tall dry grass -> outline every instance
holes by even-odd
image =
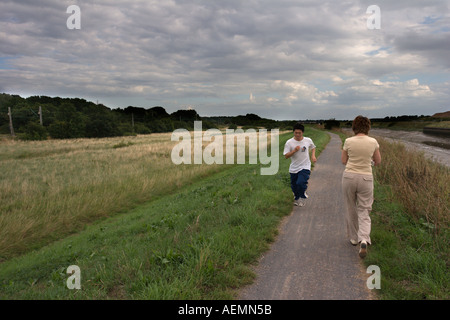
[[[85,224],[127,209],[133,206],[169,192],[194,179],[217,171],[219,166],[175,166],[170,159],[171,150],[175,143],[170,141],[170,134],[157,134],[153,135],[122,138],[98,139],[91,140],[87,139],[37,142],[3,141],[0,146],[0,260],[10,258],[81,229]]]
[[[424,153],[410,150],[400,143],[392,143],[377,137],[379,143],[382,156],[382,164],[373,171],[379,183],[390,185],[396,197],[402,204],[405,208],[407,213],[419,222],[421,219],[434,226],[434,232],[438,235],[443,228],[448,229],[450,212],[450,169],[426,157]]]
[[[171,133],[129,137],[94,139],[54,140],[34,142],[18,141],[4,139],[0,141],[0,262],[28,251],[37,248],[81,230],[87,224],[104,217],[108,217],[120,212],[125,212],[135,206],[171,192],[185,185],[226,168],[226,165],[176,165],[172,163],[171,156],[172,149],[178,142],[171,142]],[[203,149],[210,143],[203,141]]]

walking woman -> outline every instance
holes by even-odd
[[[358,116],[353,121],[352,128],[355,135],[345,141],[342,153],[342,163],[346,166],[342,180],[342,188],[347,207],[346,222],[347,220],[347,232],[351,243],[356,246],[360,243],[359,257],[364,258],[367,253],[367,246],[371,244],[370,234],[371,230],[371,224],[370,213],[372,209],[373,199],[373,183],[372,166],[381,164],[381,156],[378,143],[375,139],[368,136],[371,127],[371,123],[369,119],[362,116]]]

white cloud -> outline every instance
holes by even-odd
[[[402,82],[398,81],[386,81],[384,82],[376,79],[366,81],[360,80],[358,84],[348,87],[348,90],[354,92],[355,95],[361,95],[374,98],[388,97],[393,101],[404,98],[419,97],[428,97],[434,94],[428,85],[421,85],[418,79],[413,79]]]
[[[320,91],[315,87],[307,83],[299,82],[292,82],[280,80],[275,80],[271,86],[274,90],[284,94],[284,102],[291,104],[298,101],[304,101],[313,103],[318,104],[323,104],[328,102],[327,97],[336,97],[338,96],[335,92],[331,91]]]

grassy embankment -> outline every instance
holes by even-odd
[[[381,270],[381,290],[377,291],[381,299],[449,299],[450,280],[448,271],[450,254],[449,247],[450,169],[428,159],[421,153],[409,151],[400,143],[390,143],[382,139],[378,139],[382,156],[382,164],[374,169],[375,181],[375,198],[372,214],[372,245],[369,249],[368,257],[364,261],[366,265],[378,265]],[[343,140],[347,137],[341,134]]]
[[[45,185],[45,177],[39,180],[34,172],[51,165],[45,162],[60,161],[57,167],[66,168],[65,179],[52,180],[65,186],[52,186],[61,189],[60,194],[66,195],[80,189],[74,196],[73,203],[82,195],[87,198],[92,193],[92,204],[83,206],[84,201],[63,215],[69,216],[85,207],[89,218],[59,219],[64,201],[56,209],[52,209],[53,201],[43,202],[50,195],[51,185],[41,195],[22,207],[24,217],[37,206],[41,209],[34,216],[43,218],[36,223],[42,227],[54,220],[61,222],[54,225],[55,235],[50,239],[44,234],[19,246],[24,254],[0,263],[0,297],[10,299],[228,299],[233,297],[236,289],[252,281],[254,275],[251,266],[274,239],[280,219],[292,211],[292,195],[290,191],[288,171],[289,161],[280,157],[280,170],[275,176],[260,176],[260,165],[235,165],[223,170],[223,166],[180,166],[176,174],[171,172],[172,168],[155,170],[153,162],[161,157],[170,162],[170,147],[166,145],[169,138],[161,136],[161,144],[151,152],[152,146],[138,139],[131,140],[135,145],[114,149],[110,144],[121,144],[114,140],[92,140],[81,148],[70,149],[70,141],[65,152],[50,148],[33,157],[24,151],[14,151],[18,146],[11,146],[10,154],[17,166],[23,167],[16,174],[28,175],[28,181],[37,180],[34,191]],[[66,288],[67,268],[71,265],[78,265],[81,271],[81,290],[70,290]],[[328,136],[322,132],[308,129],[306,135],[313,138],[320,152],[328,141]],[[285,141],[291,137],[291,133],[280,136],[280,154]],[[84,166],[76,169],[75,159],[83,159]],[[128,211],[129,207],[149,200],[154,200]],[[42,248],[29,252],[34,241]],[[57,179],[58,174],[49,172],[47,179]],[[88,224],[107,214],[113,217]],[[57,238],[62,239],[44,247],[43,244]],[[78,233],[66,237],[70,230]],[[76,174],[78,180],[70,180]],[[47,218],[47,212],[54,212]]]

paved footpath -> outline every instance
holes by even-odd
[[[331,134],[331,140],[327,146],[322,152],[311,174],[308,191],[309,199],[304,207],[294,207],[292,214],[283,220],[277,240],[272,244],[271,249],[261,259],[259,264],[256,268],[257,277],[254,283],[241,291],[238,299],[243,300],[358,300],[362,299],[367,300],[372,299],[373,295],[367,287],[366,282],[369,277],[361,260],[358,255],[359,246],[352,246],[346,236],[345,209],[341,188],[341,180],[344,167],[341,163],[341,140],[337,135]]]

